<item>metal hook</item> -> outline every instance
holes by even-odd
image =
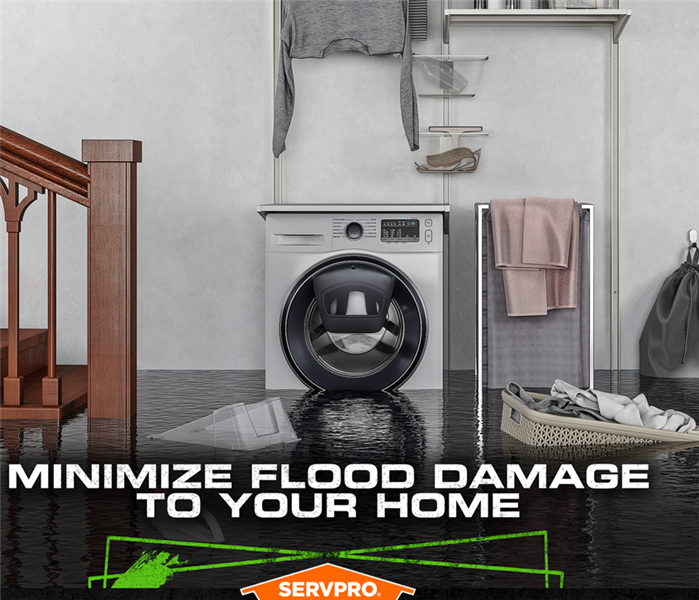
[[[698,237],[697,230],[693,229],[689,231],[689,239],[691,247],[697,247],[697,241]]]

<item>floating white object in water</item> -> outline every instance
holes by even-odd
[[[189,443],[236,450],[254,450],[277,444],[299,441],[279,398],[273,398],[253,404],[238,403],[226,406],[215,411],[210,415],[160,434],[147,436],[152,439]]]

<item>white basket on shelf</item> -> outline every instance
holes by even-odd
[[[450,98],[460,97],[469,98],[474,97],[478,90],[484,66],[489,57],[485,55],[413,55],[413,78],[416,92],[419,97]]]
[[[428,133],[420,133],[420,147],[415,164],[419,173],[469,173],[476,171],[481,159],[483,145],[488,134],[483,132],[481,126],[431,126]]]

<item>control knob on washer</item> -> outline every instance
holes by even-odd
[[[352,240],[356,240],[360,239],[363,235],[363,229],[362,225],[357,222],[352,222],[346,226],[345,233],[347,237]]]

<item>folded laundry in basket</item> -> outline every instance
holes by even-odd
[[[492,219],[496,268],[502,270],[504,283],[508,317],[546,315],[549,309],[575,308],[577,304],[579,247],[579,216],[577,203],[571,199],[558,199],[534,197],[520,199],[493,200],[490,204]]]
[[[514,382],[511,382],[506,385],[506,390],[524,403],[530,408],[539,412],[563,416],[602,421],[610,421],[600,414],[596,406],[592,407],[584,405],[578,405],[567,399],[558,397],[550,396],[541,400],[536,400],[529,395],[520,385]]]
[[[519,384],[513,382],[507,383],[506,390],[534,410],[549,414],[618,423],[635,426],[682,433],[686,433],[696,428],[696,421],[685,413],[673,410],[662,410],[648,404],[645,394],[640,394],[632,399],[622,395],[608,393],[592,389],[582,390],[561,380],[556,380],[551,389],[551,396],[539,401],[532,398]]]

